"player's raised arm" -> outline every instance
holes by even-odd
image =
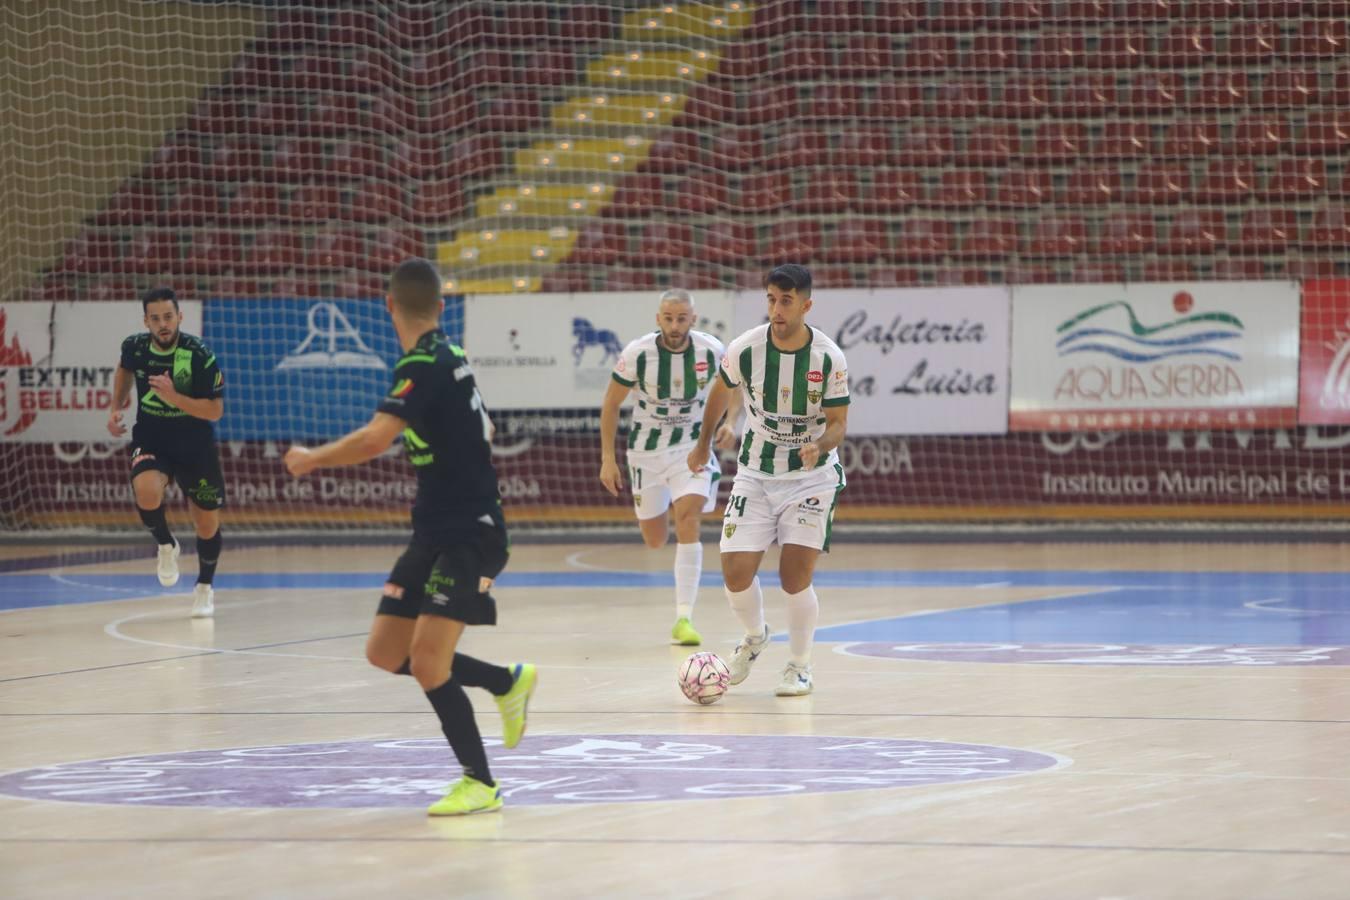
[[[632,386],[624,384],[616,379],[611,379],[601,406],[600,426],[601,436],[601,463],[599,479],[608,491],[617,497],[624,486],[622,471],[616,461],[615,446],[621,405],[632,390]]]
[[[284,461],[289,473],[298,477],[308,474],[319,468],[356,465],[371,460],[385,451],[406,427],[404,420],[385,412],[376,412],[367,424],[338,439],[315,448],[292,446],[285,454]]]

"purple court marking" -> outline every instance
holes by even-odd
[[[1066,757],[1000,746],[933,741],[810,736],[566,734],[530,737],[511,752],[489,740],[492,769],[510,806],[738,798],[921,786],[992,779],[1068,766]],[[0,775],[0,793],[26,798],[123,805],[231,808],[353,808],[422,807],[442,796],[453,776],[453,760],[443,739],[430,739],[320,743],[187,752],[62,764]]]
[[[1305,666],[1309,665],[1350,666],[1350,646],[1251,646],[1217,645],[1037,644],[998,643],[915,643],[865,642],[845,645],[837,650],[845,655],[946,662],[1150,666]]]

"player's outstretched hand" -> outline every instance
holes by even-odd
[[[819,460],[821,451],[819,446],[815,443],[809,443],[802,446],[800,453],[800,457],[804,468],[809,469],[814,468]]]
[[[599,479],[605,487],[612,495],[617,497],[623,488],[623,478],[621,470],[614,460],[603,460],[599,475]]]
[[[110,411],[109,417],[107,421],[107,429],[110,434],[115,437],[120,437],[126,434],[127,430],[123,423],[121,411],[115,409]]]
[[[298,446],[291,446],[286,452],[284,458],[285,465],[290,474],[297,477],[308,474],[316,468],[311,451],[306,448]]]
[[[715,436],[715,446],[721,449],[735,449],[738,445],[739,439],[735,429],[731,425],[724,424],[718,427]]]
[[[696,474],[701,472],[707,467],[711,454],[709,449],[700,446],[696,444],[687,456],[687,465],[690,471]]]

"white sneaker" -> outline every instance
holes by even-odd
[[[731,659],[727,662],[730,673],[730,684],[737,685],[744,681],[748,676],[751,666],[766,647],[770,636],[770,629],[766,622],[762,635],[758,640],[746,636],[735,646]]]
[[[157,574],[159,582],[166,587],[175,585],[179,579],[178,559],[180,554],[180,545],[176,540],[170,545],[160,545],[158,551]]]
[[[191,614],[192,618],[209,618],[213,616],[214,609],[213,600],[213,589],[211,585],[197,583],[193,591],[193,602]]]
[[[781,681],[775,692],[776,696],[799,696],[809,694],[813,691],[813,680],[810,666],[802,666],[789,662],[784,670]]]

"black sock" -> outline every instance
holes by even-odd
[[[153,510],[148,510],[137,507],[141,520],[159,545],[173,544],[174,540],[167,524],[164,508],[162,504]]]
[[[412,675],[410,662],[410,658],[404,660],[404,662],[398,669],[394,670],[393,674],[406,675]]]
[[[453,658],[452,670],[454,679],[463,686],[469,687],[484,688],[494,695],[499,696],[508,693],[514,684],[514,677],[510,669],[485,662],[456,652]]]
[[[223,542],[221,531],[217,529],[215,535],[206,539],[197,537],[197,547],[199,563],[199,571],[197,583],[210,585],[213,581]]]
[[[487,757],[470,702],[461,685],[453,678],[440,686],[425,693],[441,723],[442,730],[465,775],[490,786],[495,786],[489,770]]]

